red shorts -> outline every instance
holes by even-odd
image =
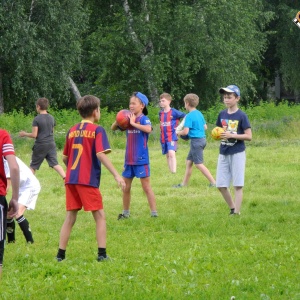
[[[72,210],[79,210],[83,207],[85,211],[94,211],[103,209],[102,196],[99,189],[94,187],[82,185],[77,185],[67,184],[65,185],[66,193],[66,209],[67,211]]]

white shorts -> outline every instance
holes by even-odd
[[[225,155],[219,154],[218,160],[216,180],[216,187],[229,187],[231,182],[234,187],[243,187],[244,185],[245,172],[246,156],[245,151],[230,155]]]
[[[24,205],[28,210],[33,209],[31,210],[35,209],[37,199],[41,188],[39,187],[34,188],[36,189],[20,189],[18,203]]]

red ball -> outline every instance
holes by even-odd
[[[131,111],[124,109],[118,112],[116,116],[116,121],[118,125],[121,129],[125,130],[129,127],[130,123],[130,118],[129,120],[130,112]]]

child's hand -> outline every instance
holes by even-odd
[[[129,115],[130,123],[133,127],[135,124],[136,117],[134,113],[132,113]]]
[[[16,216],[18,212],[18,201],[14,199],[11,199],[9,203],[8,210],[8,215],[7,213],[8,218],[12,218]]]
[[[26,132],[24,131],[20,131],[19,134],[20,137],[25,137],[26,136]]]
[[[116,175],[118,176],[115,176],[115,180],[117,181],[119,187],[121,187],[121,188],[124,192],[126,185],[124,180],[120,175]]]

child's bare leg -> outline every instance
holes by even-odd
[[[66,176],[64,169],[59,165],[55,165],[54,167],[53,165],[53,169],[63,178],[67,177]]]
[[[155,196],[150,184],[150,177],[143,177],[145,178],[140,178],[142,186],[143,189],[147,197],[148,202],[150,207],[151,212],[156,212],[156,203]]]
[[[204,164],[195,164],[196,168],[200,170],[202,174],[206,177],[211,184],[215,184],[216,182],[215,180],[208,169]]]
[[[166,156],[167,158],[169,169],[172,173],[176,173],[177,165],[176,156],[176,152],[173,150],[169,150]]]
[[[234,209],[235,207],[235,205],[232,199],[232,197],[230,193],[228,188],[226,187],[220,187],[218,188],[222,195],[224,199],[228,205],[230,209]]]
[[[235,210],[234,212],[236,213],[240,213],[241,206],[243,198],[243,187],[234,187],[235,197]]]
[[[103,209],[95,211],[92,211],[92,212],[94,219],[96,223],[96,237],[98,245],[98,248],[106,248],[106,223],[105,214]]]
[[[190,160],[186,160],[186,168],[184,178],[182,184],[182,185],[186,186],[188,183],[192,173],[193,162]]]
[[[128,210],[130,209],[131,191],[131,186],[133,179],[134,178],[127,178],[123,177],[126,185],[125,189],[123,191],[123,210]]]
[[[72,228],[75,223],[77,216],[78,211],[76,210],[70,210],[72,211],[67,211],[66,218],[62,226],[60,234],[59,248],[65,250],[67,246],[68,242],[71,232]]]

